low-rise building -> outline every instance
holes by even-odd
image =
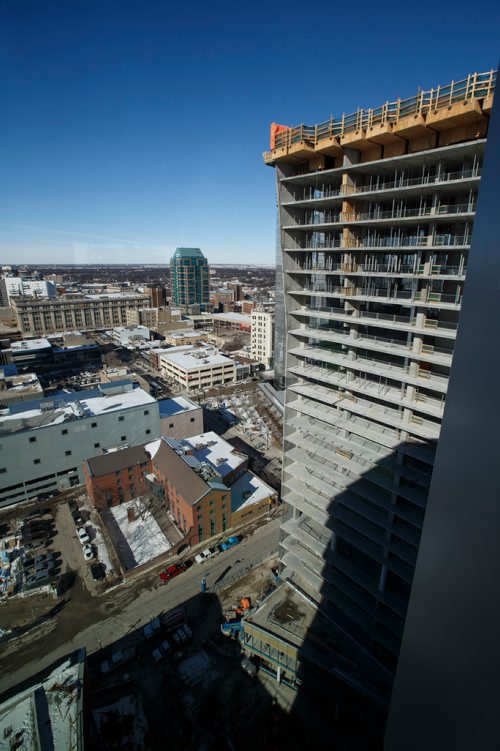
[[[9,405],[33,400],[43,398],[43,391],[37,376],[35,373],[23,373],[25,374],[10,373],[4,368],[0,367],[0,409]]]
[[[275,319],[274,312],[268,312],[263,309],[258,308],[252,311],[251,317],[252,321],[251,338],[251,357],[263,364],[268,369],[273,367],[274,349],[274,337]]]
[[[163,375],[177,383],[186,391],[192,392],[219,385],[235,382],[236,378],[236,366],[235,361],[219,353],[217,349],[212,347],[198,347],[186,346],[184,347],[173,347],[159,355],[159,362]]]
[[[142,325],[136,325],[138,326],[115,327],[112,332],[112,339],[117,345],[127,347],[134,347],[149,341],[150,335],[149,329]]]
[[[169,332],[188,328],[189,324],[188,320],[182,320],[182,314],[180,309],[173,308],[169,306],[135,309],[129,309],[127,312],[127,326],[133,326],[142,325],[155,332],[163,335]]]
[[[222,329],[231,329],[239,331],[247,332],[251,331],[252,320],[250,316],[237,313],[227,312],[229,313],[223,313],[213,314],[212,317],[213,325],[215,332],[217,332]]]
[[[203,411],[202,407],[183,396],[177,396],[159,401],[161,435],[177,439],[187,438],[204,432]]]
[[[135,387],[130,381],[122,381],[75,393],[59,392],[51,397],[9,406],[0,412],[0,507],[32,498],[40,493],[66,489],[84,483],[83,461],[103,450],[121,445],[138,445],[158,438],[160,434],[160,420],[158,402],[143,390]]]
[[[187,330],[185,331],[177,331],[169,333],[165,337],[164,344],[171,346],[182,346],[193,345],[199,342],[202,343],[208,338],[204,331]]]
[[[248,457],[214,432],[208,432],[179,441],[164,437],[159,441],[157,450],[152,452],[152,457],[154,472],[164,489],[165,502],[170,515],[192,545],[224,532],[252,515],[256,516],[268,510],[276,498],[275,491],[248,470]]]
[[[88,459],[83,462],[83,469],[87,492],[94,506],[98,509],[102,509],[123,503],[145,494],[150,489],[146,476],[152,472],[151,456],[143,445],[104,452],[100,455]]]

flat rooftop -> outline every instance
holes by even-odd
[[[263,481],[248,470],[234,483],[231,486],[231,511],[235,512],[265,500],[276,495],[275,491]]]
[[[214,322],[219,321],[232,321],[241,323],[251,325],[252,321],[251,316],[238,313],[219,313],[211,315]]]
[[[13,354],[16,354],[23,351],[34,350],[46,349],[50,349],[52,345],[47,338],[41,338],[37,339],[30,339],[12,342],[10,346]]]
[[[85,650],[81,649],[64,662],[41,681],[18,693],[0,704],[0,736],[3,740],[2,748],[29,749],[33,751],[41,751],[45,749],[66,749],[83,750],[83,703]]]
[[[169,417],[184,412],[200,409],[200,406],[194,403],[188,399],[182,396],[181,396],[160,400],[159,402],[160,418]]]
[[[257,627],[282,640],[295,648],[300,662],[309,662],[334,675],[354,688],[378,701],[380,693],[388,699],[392,680],[387,672],[364,650],[343,631],[309,596],[289,581],[285,581],[261,603],[257,609],[245,617],[244,621]],[[380,681],[374,683],[374,676],[380,676]],[[321,599],[321,593],[316,593],[316,598]]]
[[[79,392],[59,392],[50,398],[40,399],[13,405],[3,411],[0,415],[0,434],[17,432],[21,430],[38,429],[67,421],[80,420],[129,408],[156,404],[156,400],[140,388],[133,388],[133,384],[129,381],[106,384],[102,384],[97,388]]]
[[[175,351],[170,350],[161,354],[161,359],[170,361],[173,364],[186,371],[193,370],[198,370],[207,366],[226,365],[234,364],[233,360],[221,354],[209,354],[202,348],[194,348],[185,347],[180,351],[181,347]]]

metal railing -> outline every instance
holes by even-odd
[[[305,188],[292,198],[292,201],[306,201],[321,200],[333,197],[344,196],[351,196],[359,194],[389,190],[397,190],[412,187],[425,187],[446,182],[479,178],[481,174],[481,167],[477,165],[473,167],[452,172],[431,172],[415,177],[405,177],[404,173],[398,176],[396,172],[393,179],[384,181],[370,178],[370,183],[363,185],[344,185],[334,189],[328,185],[322,187],[312,186]]]
[[[462,101],[487,98],[495,91],[496,71],[492,70],[488,72],[471,74],[465,79],[425,91],[419,91],[415,96],[386,103],[376,108],[364,109],[359,108],[356,112],[337,118],[332,117],[328,120],[313,126],[301,125],[289,128],[275,135],[274,149],[287,148],[296,143],[304,142],[314,146],[326,139],[338,139],[350,133],[366,131],[367,129],[397,122],[402,118],[424,116]]]
[[[437,216],[473,213],[476,207],[474,202],[460,204],[445,204],[437,206],[426,206],[412,207],[402,206],[395,209],[387,210],[377,210],[366,212],[347,211],[343,212],[305,212],[303,221],[298,221],[292,225],[283,225],[286,229],[328,224],[361,222],[362,221],[374,221],[392,219],[431,218]]]

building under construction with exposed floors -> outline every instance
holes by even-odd
[[[452,363],[483,157],[495,85],[494,71],[373,108],[314,126],[285,127],[272,124],[270,149],[263,159],[276,170],[286,323],[286,390],[282,495],[290,510],[280,529],[281,574],[361,649],[386,678],[387,699],[398,657]],[[365,681],[355,660],[340,663],[333,647],[330,667],[342,665],[341,677],[357,688]],[[244,642],[249,653],[256,642],[256,628],[262,645],[274,627],[254,613],[251,637]],[[288,666],[279,660],[284,649],[253,650],[283,678]],[[286,676],[293,684],[298,664]],[[306,642],[315,628],[313,622],[304,638]],[[307,649],[300,651],[298,660],[307,658]]]

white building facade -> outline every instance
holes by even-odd
[[[251,357],[265,365],[266,369],[273,368],[274,348],[274,335],[275,319],[274,312],[269,312],[262,310],[253,310],[251,316]]]
[[[236,364],[234,360],[220,354],[215,347],[205,347],[199,348],[191,346],[182,347],[173,347],[159,356],[160,369],[165,377],[177,383],[187,392],[192,392],[219,385],[231,383],[236,381]]]

